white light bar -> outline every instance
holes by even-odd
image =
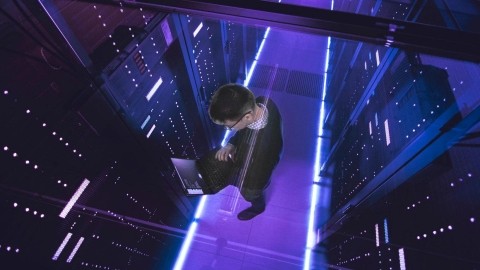
[[[62,252],[64,248],[70,239],[72,235],[72,233],[67,233],[66,237],[64,239],[59,247],[52,258],[52,260],[57,260],[60,255]]]
[[[179,255],[177,258],[175,265],[173,269],[176,270],[182,270],[187,255],[197,227],[199,225],[198,224],[195,220],[190,226],[186,237],[183,244]]]
[[[154,126],[153,124],[149,131],[147,135],[145,136],[148,138],[149,138],[156,127],[154,123]]]
[[[177,258],[174,266],[174,270],[179,270],[183,269],[184,264],[194,236],[198,223],[195,219],[189,227],[187,235],[183,243],[179,254]],[[264,35],[262,42],[256,55],[253,63],[248,73],[247,78],[244,82],[244,86],[248,87],[248,85],[254,70],[255,70],[256,64],[264,45],[266,39],[270,30],[269,26]],[[206,203],[207,196],[202,196],[202,197],[197,207],[196,212],[194,218],[198,220],[201,216],[205,207]],[[224,146],[229,135],[231,131],[227,131],[224,136],[224,138],[221,145]],[[202,22],[197,28],[194,33],[194,38],[196,35],[203,25]]]
[[[193,34],[193,37],[197,37],[196,36],[202,28],[203,26],[203,22],[201,22],[197,27]]]
[[[83,243],[84,239],[85,238],[81,237],[80,238],[76,245],[69,256],[66,262],[69,263],[70,263],[78,250],[82,243]]]
[[[167,46],[171,46],[170,45],[173,41],[172,33],[171,32],[168,22],[168,20],[163,20],[161,24],[162,31],[164,35]]]
[[[198,225],[198,221],[196,219],[200,218],[203,213],[203,210],[205,206],[207,198],[207,196],[202,196],[196,210],[194,217],[195,219],[191,224],[189,228],[185,239],[183,243],[179,254],[177,258],[173,269],[176,270],[182,270],[194,236]]]
[[[402,270],[406,270],[406,268],[405,257],[404,250],[405,249],[401,248],[397,251],[399,252],[399,257],[400,269]]]
[[[375,224],[375,229],[376,241],[376,245],[378,248],[380,244],[379,233],[379,228],[378,224]]]
[[[257,64],[257,61],[259,58],[263,49],[265,42],[268,36],[270,31],[270,27],[267,27],[267,28],[261,43],[255,57],[251,67],[250,66],[250,70],[247,73],[246,80],[244,81],[244,85],[247,86],[248,86],[254,71]]]
[[[379,52],[380,51],[376,50],[376,62],[378,67],[380,63],[380,59]]]
[[[207,196],[202,196],[202,197],[199,203],[194,216],[195,219],[199,219],[202,215],[203,214],[203,210],[205,206],[207,198]]]
[[[160,77],[159,79],[151,89],[146,96],[147,101],[151,101],[150,100],[154,94],[155,94],[158,89],[163,82],[163,79]]]
[[[311,270],[312,252],[317,242],[321,241],[320,236],[315,232],[316,209],[318,202],[318,198],[321,191],[319,185],[314,184],[311,191],[310,202],[309,217],[307,233],[307,240],[303,265],[303,270]],[[319,119],[318,120],[318,135],[316,149],[316,153],[314,169],[313,182],[317,183],[321,180],[319,179],[320,171],[321,155],[323,131],[323,123],[325,119],[325,101],[327,82],[327,77],[329,65],[330,64],[329,59],[330,51],[331,37],[327,37],[327,48],[325,58],[324,73],[322,95]],[[331,8],[333,11],[333,0],[332,0]]]
[[[82,194],[90,182],[88,179],[84,179],[84,180],[77,190],[66,205],[64,209],[62,211],[59,216],[62,218],[65,218],[73,206]]]
[[[144,121],[141,126],[141,129],[145,129],[144,128],[151,118],[149,114]]]
[[[221,143],[221,146],[225,146],[228,142],[227,140],[228,140],[232,131],[228,130],[227,130],[224,135],[224,137]]]
[[[385,131],[386,140],[386,144],[387,146],[389,145],[391,141],[390,140],[390,135],[389,128],[388,119],[386,119],[384,123]]]

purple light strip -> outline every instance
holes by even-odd
[[[315,184],[312,185],[308,227],[307,235],[306,248],[304,258],[303,270],[309,270],[311,267],[312,250],[317,242],[322,239],[317,239],[315,224],[316,217],[315,212],[318,201],[318,197],[320,192],[320,186]],[[313,181],[315,183],[319,182],[320,178],[320,155],[322,142],[323,128],[323,123],[325,116],[325,102],[327,75],[329,64],[330,47],[331,41],[331,37],[328,37],[327,42],[327,47],[325,59],[323,89],[319,120],[318,125],[318,133],[319,135],[317,140],[316,153]],[[332,0],[330,9],[333,10],[334,1]]]
[[[59,215],[61,218],[65,218],[66,216],[69,212],[78,199],[82,194],[90,182],[88,179],[84,179],[84,180],[77,190],[71,198],[65,207]]]
[[[197,228],[198,226],[198,219],[202,216],[205,204],[206,204],[207,197],[206,195],[201,197],[200,201],[195,214],[194,216],[194,220],[190,225],[185,239],[183,243],[179,254],[176,260],[173,270],[179,270],[183,269],[183,266],[185,262],[186,256],[187,256],[194,236]]]
[[[57,250],[52,258],[52,260],[56,261],[62,252],[64,248],[70,239],[72,235],[72,233],[67,233],[66,237],[64,239]]]
[[[71,262],[76,253],[80,247],[84,240],[83,236],[82,238],[81,236],[80,238],[76,245],[69,256],[66,262],[69,263]]]
[[[195,219],[191,224],[187,233],[185,240],[182,245],[180,252],[175,263],[174,270],[181,270],[185,262],[186,257],[190,248],[193,237],[198,226],[198,220],[203,212],[206,202],[207,196],[202,196],[201,200],[196,210]],[[268,36],[271,27],[268,27],[264,35],[262,42],[256,55],[253,63],[248,73],[246,80],[244,81],[244,85],[248,87],[249,82],[254,71],[258,60],[263,49],[265,41]],[[224,146],[226,143],[226,141],[230,134],[230,131],[227,131],[224,136],[224,138],[220,145]]]

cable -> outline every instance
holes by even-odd
[[[60,70],[61,68],[61,66],[59,67],[54,66],[48,62],[48,60],[44,53],[44,47],[41,47],[40,50],[43,60],[54,70]]]
[[[42,38],[52,47],[55,52],[51,52],[53,51],[49,49],[45,46],[43,45],[41,46],[47,49],[47,50],[60,60],[62,60],[65,64],[70,65],[71,65],[69,61],[68,57],[64,56],[62,52],[39,28],[32,20],[25,10],[24,10],[18,2],[18,0],[14,0],[14,3],[17,8],[24,17]],[[28,34],[31,35],[31,33]]]
[[[15,54],[20,55],[29,59],[43,64],[47,64],[47,65],[50,63],[46,63],[45,59],[41,59],[32,55],[22,52],[17,51],[10,48],[4,47],[0,47],[0,50],[3,50],[7,52]],[[60,69],[62,68],[56,70],[61,70],[75,78],[78,77],[76,74],[71,71],[67,69]],[[51,66],[49,65],[52,69],[56,68],[57,67]]]

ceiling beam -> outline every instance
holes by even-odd
[[[253,0],[205,0],[201,1],[195,0],[131,0],[123,3],[128,5],[152,8],[167,12],[176,12],[235,22],[276,28],[360,41],[390,47],[396,47],[401,49],[465,60],[475,62],[480,62],[480,33],[467,32],[429,25],[344,12],[287,4]]]

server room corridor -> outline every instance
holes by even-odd
[[[478,1],[432,0],[325,0],[137,0],[133,1],[51,0],[1,0],[0,5],[0,208],[0,269],[80,270],[315,270],[338,269],[480,269],[479,191],[480,99],[479,83],[480,73],[480,6]],[[198,172],[205,168],[198,162],[234,134],[211,121],[208,110],[214,91],[226,83],[244,84],[257,96],[265,96],[275,102],[283,119],[283,155],[266,190],[266,210],[251,220],[239,220],[237,214],[250,205],[232,185],[214,194]],[[184,178],[173,162],[179,159],[198,168]]]
[[[199,216],[197,228],[185,262],[185,269],[199,270],[206,269],[302,269],[304,265],[309,221],[310,217],[311,195],[315,171],[318,131],[321,97],[319,93],[323,83],[323,76],[319,75],[325,68],[327,38],[276,30],[271,30],[265,39],[265,43],[250,81],[249,86],[256,95],[269,96],[278,106],[284,120],[284,150],[283,157],[273,174],[270,185],[266,191],[267,206],[265,212],[249,221],[239,221],[236,216],[238,212],[249,206],[239,194],[238,189],[230,186],[217,194],[207,196],[203,210]],[[290,76],[296,76],[297,85],[291,85],[285,90],[286,71],[290,71]],[[323,269],[322,260],[316,259],[314,269]],[[325,192],[320,199],[329,194]]]

